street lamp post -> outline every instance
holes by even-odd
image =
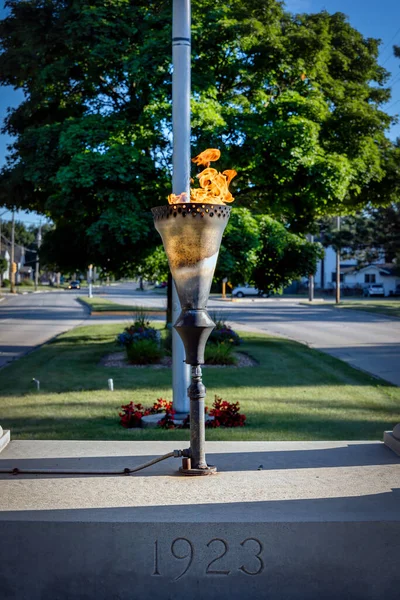
[[[16,271],[14,262],[15,254],[15,211],[12,211],[12,219],[11,242],[11,247],[10,270],[10,289],[11,293],[15,293],[15,273]]]
[[[335,302],[336,304],[340,304],[341,291],[340,288],[340,274],[341,276],[340,269],[340,262],[341,254],[340,241],[338,240],[339,245],[336,251],[336,297]],[[336,222],[337,226],[337,231],[340,232],[341,226],[341,219],[339,215]]]
[[[313,302],[314,300],[314,273],[310,273],[309,275],[308,286],[308,296],[309,302]],[[309,237],[309,241],[314,244],[314,235],[310,234]]]
[[[39,289],[38,288],[39,278],[39,252],[41,245],[42,240],[42,236],[41,223],[39,223],[39,227],[37,235],[37,249],[35,265],[35,290]]]

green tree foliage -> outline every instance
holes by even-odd
[[[0,282],[1,284],[1,279],[8,266],[7,260],[3,257],[0,256]]]
[[[28,247],[35,242],[35,233],[31,228],[27,228],[23,222],[16,220],[14,226],[14,238],[15,244],[23,246]],[[1,226],[1,231],[3,237],[11,244],[12,234],[12,221],[2,221]]]
[[[171,187],[171,0],[75,0],[7,0],[10,14],[0,24],[0,84],[23,88],[25,102],[9,112],[4,130],[16,138],[0,180],[0,202],[49,214],[56,225],[52,243],[59,248],[58,264],[71,263],[71,252],[79,267],[94,262],[119,273],[141,263],[160,242],[148,208],[165,202]],[[378,40],[366,39],[350,25],[343,14],[289,15],[277,0],[203,0],[193,3],[192,104],[193,155],[209,146],[222,149],[221,170],[234,167],[240,175],[232,182],[237,204],[251,209],[256,214],[266,213],[286,224],[291,232],[304,232],[320,215],[350,212],[369,201],[382,204],[400,190],[392,146],[384,134],[392,119],[380,109],[391,93],[384,87],[388,74],[377,62]],[[220,260],[243,263],[226,244]]]
[[[393,203],[384,207],[369,207],[361,213],[347,216],[341,219],[340,232],[337,228],[336,222],[325,218],[321,223],[321,240],[325,246],[332,245],[335,250],[340,249],[343,258],[354,258],[358,263],[360,267],[383,259],[388,263],[395,262],[400,265],[400,203]]]
[[[260,217],[259,228],[260,244],[256,254],[256,264],[252,274],[252,279],[259,289],[265,291],[273,291],[289,285],[293,281],[315,273],[318,260],[322,258],[324,254],[321,244],[308,242],[304,237],[291,233],[281,224],[267,216]]]
[[[259,231],[258,222],[249,209],[239,207],[232,211],[230,218],[223,237],[215,276],[215,280],[217,281],[227,277],[233,285],[241,284],[252,280],[252,274],[256,261],[256,250],[259,245]]]

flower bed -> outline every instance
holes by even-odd
[[[119,412],[120,420],[120,424],[126,428],[130,428],[141,427],[141,421],[143,417],[153,414],[160,414],[160,419],[158,426],[164,429],[186,429],[190,427],[190,418],[188,415],[182,425],[176,425],[174,421],[175,413],[173,409],[172,402],[159,397],[152,407],[145,408],[141,403],[136,404],[132,401],[128,404],[121,406],[123,412]],[[240,402],[230,403],[215,395],[214,402],[211,409],[205,406],[206,418],[205,425],[212,428],[223,427],[242,427],[245,425],[246,415],[240,413]]]

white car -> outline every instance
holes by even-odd
[[[269,297],[269,293],[263,292],[254,287],[252,287],[248,284],[247,284],[243,286],[238,286],[233,289],[232,292],[232,296],[238,298],[242,298],[246,296],[259,296],[265,298]]]
[[[385,293],[384,288],[382,284],[373,284],[363,289],[363,295],[367,297],[376,296],[385,296]]]

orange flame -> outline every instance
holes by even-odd
[[[220,151],[217,149],[207,149],[191,160],[199,166],[203,164],[206,168],[196,176],[199,181],[200,188],[190,188],[190,198],[189,202],[200,203],[222,204],[232,202],[234,199],[228,188],[229,184],[238,173],[234,170],[226,170],[221,173],[210,167],[210,162],[217,161],[220,157]],[[188,203],[187,194],[184,192],[178,195],[172,194],[167,197],[170,204],[184,203]]]

